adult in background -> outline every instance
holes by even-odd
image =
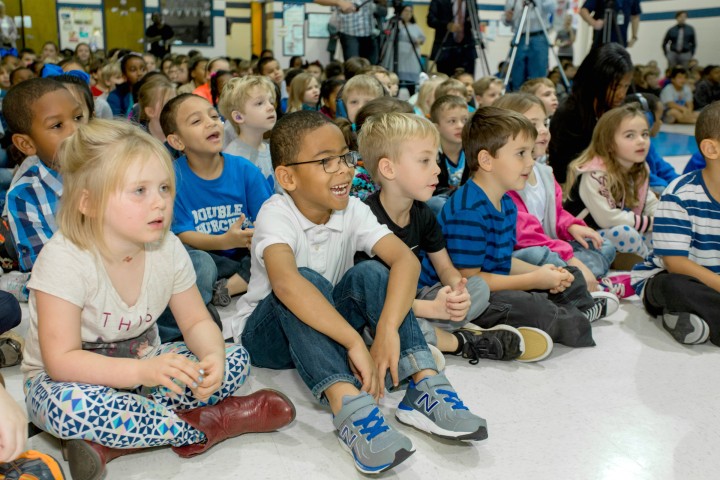
[[[549,46],[548,39],[545,37],[541,21],[547,23],[550,15],[555,9],[557,4],[556,0],[536,0],[535,4],[529,7],[517,48],[515,59],[511,69],[510,87],[512,91],[518,91],[523,83],[529,79],[548,76],[548,54]],[[524,4],[523,0],[506,0],[504,11],[504,23],[512,26],[514,39],[520,25]]]
[[[413,15],[413,8],[410,4],[401,6],[400,15],[400,22],[397,27],[397,68],[395,68],[394,60],[395,52],[393,43],[387,45],[385,56],[382,60],[382,65],[389,71],[394,71],[398,76],[400,83],[400,87],[407,88],[411,96],[414,92],[419,81],[419,76],[422,69],[420,62],[420,52],[419,48],[425,41],[425,37],[421,29],[417,24]]]
[[[634,45],[638,38],[638,34],[641,10],[640,5],[640,0],[586,0],[580,11],[580,15],[586,23],[592,27],[594,31],[592,49],[600,47],[603,43],[603,33],[605,25],[604,17],[606,9],[611,9],[612,13],[611,18],[612,24],[608,26],[611,34],[610,42],[618,43],[624,47],[630,48]],[[632,36],[628,42],[627,32],[629,23],[632,27]]]
[[[428,26],[436,31],[430,58],[436,60],[437,70],[449,76],[453,75],[457,68],[462,68],[467,72],[474,76],[476,53],[470,20],[466,10],[466,0],[431,0],[427,20]]]
[[[578,69],[574,79],[572,93],[558,108],[550,124],[551,140],[549,146],[549,163],[553,169],[556,180],[561,184],[565,183],[568,164],[579,156],[581,152],[589,146],[595,126],[599,118],[607,111],[622,104],[632,80],[633,64],[629,53],[617,43],[610,43],[590,51]]]
[[[687,11],[678,11],[675,16],[677,24],[669,29],[666,33],[662,43],[662,49],[668,61],[668,70],[680,64],[687,69],[690,61],[694,56],[696,48],[696,37],[694,28],[686,23],[688,16]]]
[[[162,15],[158,12],[154,12],[151,17],[152,24],[147,28],[145,33],[146,39],[146,43],[150,45],[149,50],[157,59],[162,59],[171,52],[171,48],[172,40],[175,36],[174,31],[169,25],[165,24]]]
[[[343,51],[343,58],[346,60],[350,58],[359,56],[367,59],[373,64],[378,64],[379,51],[376,37],[380,34],[374,14],[378,6],[384,7],[386,0],[355,0],[355,2],[344,0],[313,0],[318,4],[337,8],[340,12],[339,17],[338,33]]]
[[[559,59],[562,64],[566,62],[573,63],[574,55],[574,50],[573,45],[576,39],[576,30],[573,26],[573,15],[568,13],[563,18],[563,25],[562,29],[558,30],[556,37],[555,44],[558,48],[557,54]]]

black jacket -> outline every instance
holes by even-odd
[[[453,22],[454,18],[453,11],[453,0],[431,0],[427,20],[428,27],[435,29],[435,36],[431,53],[431,57],[435,58],[437,53],[440,48],[447,33],[447,25]],[[460,44],[456,43],[452,34],[448,35],[445,45],[446,47],[467,46],[473,44],[470,18],[466,11],[465,19],[464,38]]]

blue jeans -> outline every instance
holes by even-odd
[[[608,240],[604,238],[600,249],[595,249],[593,245],[588,242],[590,248],[586,249],[575,241],[568,242],[573,248],[574,256],[589,268],[596,278],[606,275],[615,256],[615,246]],[[536,246],[514,251],[513,256],[533,265],[539,265],[550,264],[563,267],[568,264],[557,254],[545,246]]]
[[[513,91],[519,91],[522,84],[527,80],[542,77],[546,77],[548,72],[548,51],[549,45],[544,35],[540,31],[539,34],[530,35],[529,37],[525,34],[521,35],[519,42],[515,59],[512,69],[511,80],[510,84]],[[526,45],[526,38],[530,39]]]
[[[351,383],[360,390],[361,384],[349,368],[347,351],[344,347],[300,320],[271,292],[266,298],[259,302],[248,320],[241,337],[241,343],[249,351],[252,364],[259,367],[275,369],[286,369],[297,368],[299,375],[318,400],[324,404],[328,403],[322,392],[337,382]],[[374,335],[385,300],[389,271],[380,262],[364,261],[349,269],[335,286],[317,272],[307,268],[300,268],[299,273],[316,287],[345,320],[360,334],[367,326]],[[437,368],[412,311],[410,311],[398,329],[400,341],[400,356],[398,366],[399,379],[405,379],[421,370]],[[389,372],[385,380],[387,388],[393,387]]]
[[[578,242],[574,241],[568,242],[572,245],[575,257],[588,267],[596,278],[605,276],[608,272],[616,254],[616,249],[612,242],[604,238],[600,249],[596,249],[588,240],[589,248],[585,249]]]
[[[214,262],[208,253],[201,250],[197,250],[188,248],[188,253],[192,262],[196,275],[196,285],[206,306],[211,301],[213,293],[213,287],[217,279],[218,273]],[[161,342],[166,343],[182,338],[182,334],[172,313],[167,307],[162,314],[158,317],[157,324]]]

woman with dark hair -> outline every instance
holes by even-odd
[[[620,44],[610,43],[596,49],[591,50],[578,69],[574,78],[572,91],[569,97],[558,108],[550,125],[551,140],[549,146],[549,161],[553,169],[556,180],[561,184],[565,183],[568,164],[589,146],[597,120],[607,111],[622,104],[632,80],[633,64],[629,54]]]

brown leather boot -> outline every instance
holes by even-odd
[[[214,445],[224,440],[246,433],[260,433],[274,431],[292,422],[296,414],[294,405],[286,396],[279,392],[268,389],[264,389],[247,396],[239,397],[231,396],[213,406],[202,407],[178,413],[178,417],[205,434],[207,440],[203,443],[186,445],[172,448],[180,457],[187,458],[203,453]]]
[[[66,440],[62,442],[62,453],[63,457],[69,464],[72,480],[100,480],[106,478],[106,464],[118,457],[143,450],[139,448],[127,449],[122,449],[106,447],[94,442],[83,440]]]

